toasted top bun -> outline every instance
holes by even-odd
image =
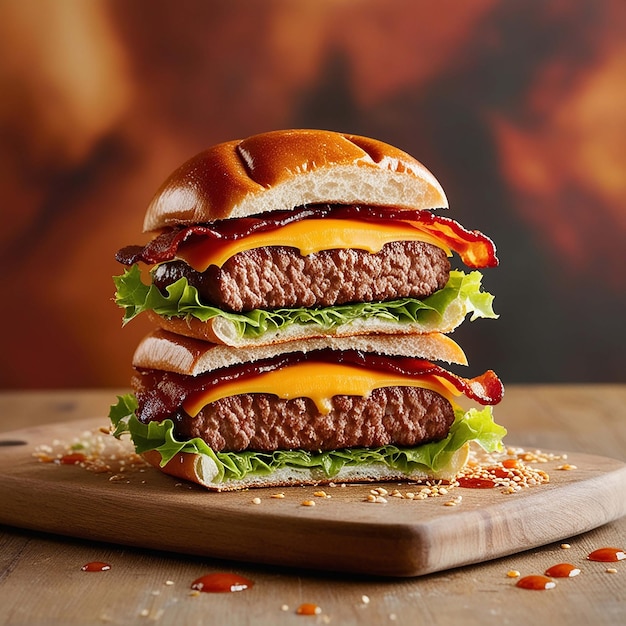
[[[177,224],[193,224],[228,218],[238,218],[310,204],[325,203],[383,205],[409,209],[447,208],[448,204],[444,191],[436,179],[421,163],[405,152],[380,141],[364,137],[320,130],[279,130],[216,145],[200,153],[179,167],[163,184],[149,205],[144,222],[144,231],[148,232]]]
[[[139,343],[133,358],[133,367],[155,369],[195,376],[205,372],[227,367],[237,364],[256,361],[291,352],[308,352],[328,348],[339,350],[358,350],[391,356],[406,356],[450,363],[467,364],[466,356],[458,344],[447,336],[437,333],[418,335],[365,335],[354,337],[332,337],[297,340],[279,344],[241,348],[215,344],[174,334],[160,329],[150,333]]]

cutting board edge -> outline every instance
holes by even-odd
[[[603,515],[582,524],[579,517],[561,515],[565,502],[571,502],[572,495],[576,495],[578,483],[567,484],[554,489],[553,497],[548,500],[550,506],[542,510],[542,518],[553,513],[557,523],[552,525],[549,535],[541,536],[540,528],[545,531],[545,525],[536,523],[522,529],[523,532],[510,534],[506,543],[495,549],[490,557],[482,556],[465,560],[438,556],[431,550],[428,554],[428,562],[415,569],[421,575],[496,559],[516,554],[588,532],[626,516],[626,464],[618,460],[608,459],[620,464],[611,472],[588,480],[591,484],[597,483],[595,512],[603,511]],[[437,530],[440,534],[438,545],[444,544],[454,533],[454,520],[450,518],[444,519]],[[607,459],[594,455],[582,455],[591,458]],[[622,498],[612,497],[604,497],[621,493]],[[511,541],[511,535],[516,539]]]
[[[426,545],[433,537],[427,524],[385,522],[383,528],[388,540],[394,541],[400,557],[390,564],[383,544],[380,551],[369,555],[367,560],[360,561],[358,569],[342,566],[350,563],[345,558],[339,566],[329,567],[328,561],[314,552],[324,540],[324,533],[319,529],[320,515],[324,508],[320,506],[315,509],[316,517],[308,516],[310,511],[300,510],[291,522],[301,534],[309,540],[304,544],[312,555],[307,565],[308,569],[351,572],[400,577],[417,576],[498,558],[586,532],[626,514],[623,509],[616,509],[587,525],[561,526],[547,538],[529,540],[502,548],[487,557],[483,553],[468,559],[434,557]],[[195,546],[191,549],[178,545],[152,545],[122,537],[105,529],[104,534],[94,537],[92,526],[78,532],[64,532],[63,523],[59,522],[56,527],[43,528],[39,523],[28,526],[17,516],[10,520],[0,510],[0,523],[45,532],[84,539],[187,554],[202,555],[234,561],[252,562],[294,567],[293,561],[286,562],[269,553],[255,554],[248,548],[238,552],[218,550],[213,545]],[[595,460],[612,466],[611,476],[617,472],[619,488],[624,488],[626,481],[621,477],[626,471],[626,465],[623,461],[582,453],[572,453],[569,460],[573,463],[575,458],[583,458],[593,464]],[[242,510],[241,517],[248,526],[259,521],[280,523],[288,517],[284,514],[271,513],[255,507],[253,516]],[[62,491],[70,496],[69,501],[79,506],[81,493],[93,496],[92,486],[80,484],[77,490],[69,477]],[[44,438],[50,430],[45,427],[34,427],[29,429],[2,434],[2,439],[23,438]],[[97,426],[103,421],[98,417],[59,425],[61,432],[70,433]],[[20,490],[7,489],[11,475],[0,471],[0,497],[13,499]],[[380,524],[362,522],[358,528],[366,538],[378,533],[380,539]],[[333,528],[341,541],[343,530],[350,528],[355,529],[352,520],[333,520]],[[119,493],[105,481],[102,488],[96,495],[107,494],[102,502],[119,497]],[[502,496],[502,501],[492,506],[492,510],[511,502],[513,496]],[[173,491],[169,495],[174,503],[185,497]],[[228,522],[232,512],[221,512],[217,517]],[[604,474],[596,478],[606,487],[608,475]],[[129,511],[132,511],[132,494],[126,498]],[[18,476],[17,481],[23,489],[26,478]],[[47,470],[65,471],[65,468],[47,466]],[[296,566],[302,566],[302,555],[298,553]],[[319,544],[311,544],[310,538],[319,536]],[[67,467],[66,477],[73,471],[85,471]],[[193,497],[203,498],[205,492],[196,492]],[[559,503],[569,495],[562,492]],[[377,505],[363,505],[374,511]],[[21,508],[21,516],[28,512],[28,508]],[[66,507],[67,502],[59,502],[59,507]],[[21,455],[17,448],[10,454]],[[158,473],[159,479],[169,478]],[[31,485],[37,483],[37,479],[32,479]],[[214,545],[219,539],[213,538]],[[545,489],[552,489],[550,484]]]
[[[622,464],[617,469],[591,480],[603,484],[596,492],[602,497],[616,485],[625,491],[624,498],[612,498],[613,508],[606,510],[604,516],[582,525],[566,518],[547,535],[541,536],[536,527],[526,527],[518,540],[501,542],[494,548],[492,541],[490,554],[478,550],[473,557],[464,559],[443,555],[431,547],[445,545],[448,540],[453,545],[459,518],[448,517],[438,522],[436,532],[432,533],[433,523],[406,523],[386,524],[383,528],[367,522],[354,525],[350,520],[336,520],[321,534],[318,519],[306,517],[292,519],[291,533],[296,531],[308,539],[304,552],[289,550],[289,558],[281,558],[282,551],[273,551],[267,536],[256,537],[265,548],[259,553],[245,546],[239,550],[222,550],[220,538],[214,536],[211,543],[199,543],[193,546],[172,542],[166,544],[147,541],[139,541],[114,530],[115,522],[95,532],[93,526],[75,527],[72,533],[67,533],[68,520],[65,516],[72,506],[80,504],[81,495],[78,491],[58,504],[61,513],[56,525],[24,524],[25,503],[19,515],[8,519],[5,512],[0,512],[0,523],[42,532],[106,543],[127,545],[132,547],[215,558],[238,562],[253,562],[291,568],[306,565],[306,569],[355,573],[393,577],[414,577],[500,558],[528,550],[589,531],[626,515],[626,464]],[[349,567],[350,559],[345,558],[331,566],[319,548],[331,532],[334,541],[340,541],[349,531],[354,539],[356,529],[359,540],[365,541],[376,533],[376,550],[369,549],[366,562],[361,558],[357,567]],[[550,498],[549,515],[563,509],[563,503],[571,499],[577,482],[554,489],[556,497]],[[119,494],[108,492],[111,497],[99,499],[98,517],[106,517],[106,505],[119,509]],[[17,492],[11,488],[11,481],[3,481],[0,487],[0,498]],[[478,510],[463,512],[463,523],[480,518],[482,511]],[[215,523],[219,525],[232,514],[219,511]],[[276,514],[264,514],[264,521],[273,520],[279,523],[284,519]],[[123,512],[132,510],[132,495],[128,494]],[[396,549],[394,561],[389,560],[389,547],[392,543]],[[67,484],[67,493],[71,494],[71,484]],[[528,506],[527,500],[519,506]],[[242,512],[241,520],[247,518]],[[245,523],[251,524],[249,517]]]

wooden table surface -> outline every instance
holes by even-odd
[[[607,546],[626,548],[626,517],[597,529],[566,540],[571,548],[563,549],[560,542],[490,562],[410,579],[388,579],[280,569],[276,567],[242,564],[89,542],[0,526],[0,624],[81,624],[252,624],[256,626],[291,624],[482,624],[619,624],[626,623],[626,561],[606,565],[585,560],[591,550]],[[497,420],[508,428],[507,442],[524,448],[596,454],[626,461],[626,385],[509,385],[504,400],[496,409]],[[65,391],[0,392],[0,432],[106,415],[117,390]],[[556,588],[546,591],[522,591],[506,573],[515,569],[523,575],[542,573],[548,566],[565,561],[578,565],[583,572],[575,578],[560,580]],[[232,572],[255,581],[254,587],[241,593],[190,595],[190,585],[197,577],[213,572]],[[93,574],[80,572],[81,565],[95,560],[111,563],[111,571]],[[296,615],[296,608],[303,603],[313,603],[322,609],[317,616]]]

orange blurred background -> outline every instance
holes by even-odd
[[[395,144],[423,161],[441,181],[450,199],[450,217],[490,235],[497,244],[501,267],[485,271],[485,285],[495,296],[500,319],[466,322],[454,335],[468,353],[471,375],[493,367],[506,382],[623,381],[626,305],[626,4],[621,0],[596,1],[404,0],[182,0],[175,2],[151,0],[7,0],[0,2],[0,166],[2,288],[0,386],[5,388],[127,386],[134,347],[149,325],[140,319],[121,329],[121,312],[114,303],[111,276],[122,272],[113,257],[118,247],[146,241],[140,230],[145,207],[162,180],[183,161],[214,143],[277,128],[319,127],[367,135]]]

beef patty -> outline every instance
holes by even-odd
[[[352,396],[336,396],[332,398],[332,410],[327,414],[321,414],[313,401],[308,398],[282,399],[270,394],[243,394],[224,398],[207,405],[195,418],[180,412],[175,418],[177,435],[183,439],[200,437],[215,451],[240,451],[245,450],[266,451],[300,449],[312,451],[359,447],[376,447],[385,445],[412,446],[445,438],[455,417],[453,407],[447,399],[433,391],[421,388],[396,386],[376,389],[368,397]]]
[[[161,290],[184,276],[198,291],[202,302],[226,310],[238,312],[259,308],[268,309],[287,307],[324,307],[354,302],[382,301],[405,297],[423,298],[444,287],[449,278],[450,264],[445,251],[431,244],[420,242],[394,242],[386,244],[377,254],[355,249],[334,249],[303,256],[294,248],[281,246],[263,247],[239,253],[229,259],[221,268],[211,266],[201,274],[181,261],[166,262],[156,267],[153,273],[154,284]]]

